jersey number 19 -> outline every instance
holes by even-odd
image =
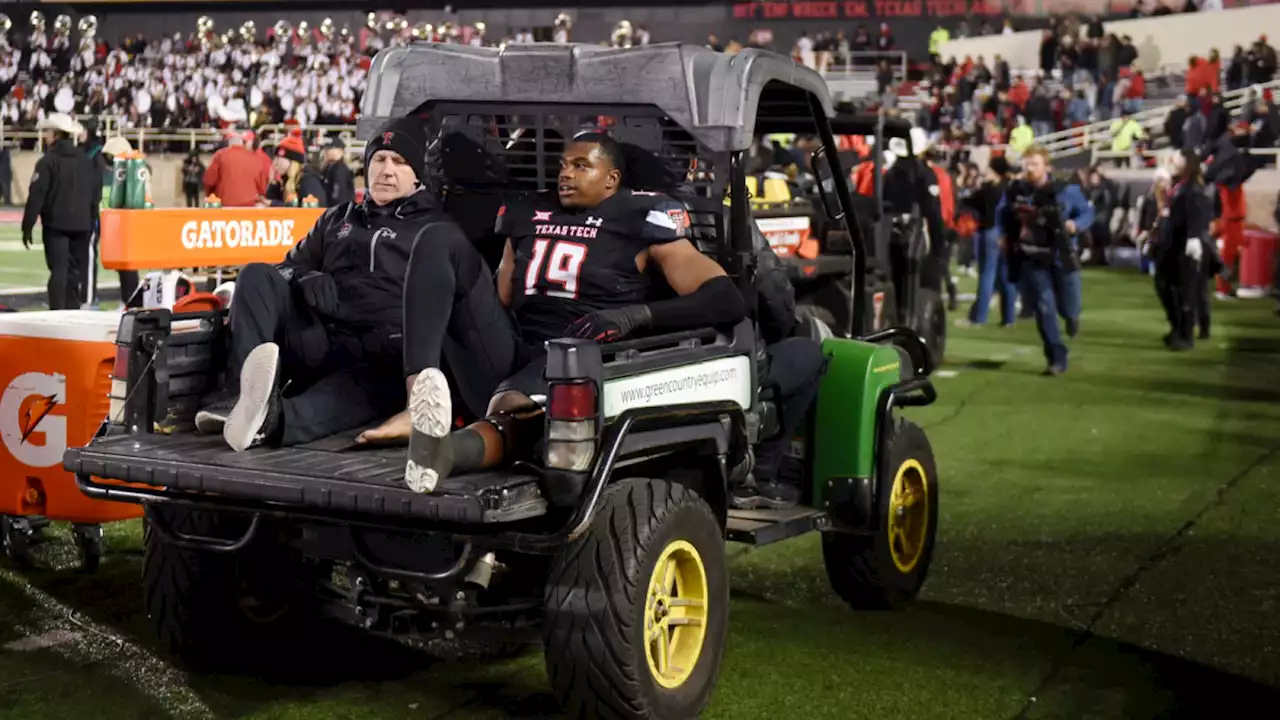
[[[545,277],[545,286],[555,285],[563,289],[544,288],[544,295],[572,299],[577,298],[580,273],[587,253],[587,247],[579,243],[562,240],[537,239],[534,244],[532,257],[526,272],[525,285],[525,296],[538,294],[540,281]]]

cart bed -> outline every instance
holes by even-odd
[[[229,449],[220,435],[146,434],[101,438],[86,447],[68,449],[64,458],[65,469],[78,474],[147,485],[188,493],[209,493],[231,498],[294,507],[460,523],[509,521],[542,514],[546,508],[535,475],[500,471],[466,474],[444,479],[432,494],[413,493],[404,483],[405,447],[338,451],[298,448],[257,448],[239,454]]]

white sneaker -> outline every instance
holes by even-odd
[[[420,372],[415,381],[409,400],[409,408],[413,429],[410,439],[405,474],[406,485],[416,493],[428,493],[434,490],[440,479],[449,475],[453,465],[453,453],[449,440],[452,418],[451,395],[447,380],[443,373],[437,368],[427,368]]]

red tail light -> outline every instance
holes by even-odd
[[[112,376],[117,379],[128,380],[128,372],[130,351],[130,347],[126,345],[117,345],[116,353],[112,371]]]
[[[547,414],[551,420],[582,420],[594,418],[597,414],[597,397],[594,384],[589,382],[583,383],[559,384],[551,386]]]

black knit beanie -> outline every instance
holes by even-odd
[[[390,150],[400,155],[414,172],[420,182],[424,182],[426,153],[426,124],[418,117],[400,117],[392,120],[382,127],[366,145],[365,162],[367,168],[372,157],[378,150]]]

